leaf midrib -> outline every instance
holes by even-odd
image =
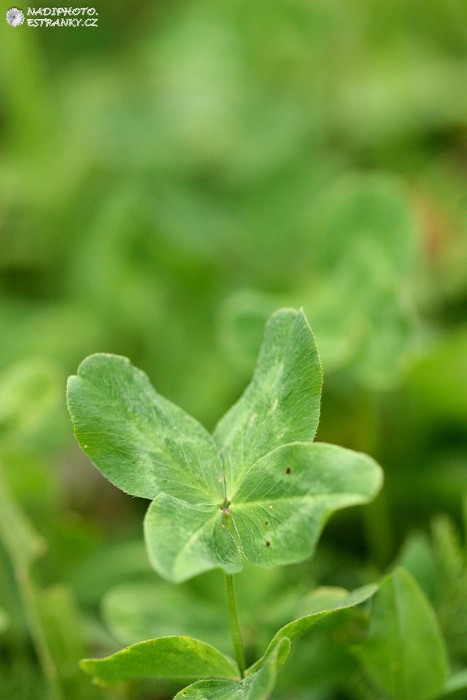
[[[282,376],[285,366],[284,359],[291,336],[299,318],[299,313],[290,328],[279,359],[276,370],[274,373],[274,378],[269,391],[269,396],[278,393],[276,390],[279,384],[279,380]],[[260,460],[265,458],[281,445],[266,453],[259,458],[243,472],[244,463],[243,461],[244,453],[243,432],[242,430],[240,442],[240,467],[236,474],[241,480],[235,492],[237,493],[249,472],[255,467]],[[246,390],[249,394],[255,395],[254,389],[263,379],[262,373],[258,374],[256,369],[253,378]],[[222,461],[227,457],[231,463],[232,458],[228,451],[224,458],[223,449],[218,449],[218,453]],[[225,493],[228,493],[228,486],[226,478],[224,478]],[[217,449],[216,436],[216,429],[213,435],[213,440]],[[259,366],[260,359],[259,357],[257,367]],[[235,488],[235,482],[232,486]],[[251,404],[254,405],[254,400]],[[239,400],[241,402],[242,396]]]

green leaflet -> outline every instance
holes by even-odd
[[[266,565],[294,563],[311,555],[322,527],[333,510],[369,501],[378,491],[382,480],[379,466],[367,456],[330,445],[312,444],[318,422],[321,391],[321,370],[314,339],[303,312],[285,308],[273,314],[268,323],[253,380],[241,398],[220,421],[212,438],[198,422],[155,392],[145,374],[133,367],[126,358],[103,354],[88,357],[68,384],[68,403],[78,442],[104,475],[126,492],[153,499],[145,518],[145,537],[151,565],[165,578],[177,583],[215,567],[229,574],[241,571],[245,559],[254,564]]]
[[[195,683],[181,691],[175,696],[174,700],[267,700],[274,687],[278,669],[284,662],[290,650],[290,641],[284,637],[277,644],[260,670],[248,676],[240,682],[218,681],[203,680]]]
[[[223,499],[222,470],[216,449],[209,433],[195,420],[178,407],[156,393],[145,374],[131,365],[128,359],[116,355],[96,354],[85,359],[78,369],[78,376],[69,377],[67,389],[68,407],[74,424],[76,436],[83,450],[110,481],[127,493],[147,498],[153,498],[162,492],[195,504]]]
[[[313,440],[319,420],[322,379],[321,367],[313,335],[304,314],[287,309],[282,309],[273,314],[267,324],[253,379],[240,399],[219,422],[214,432],[214,438],[219,447],[225,465],[227,482],[232,492],[238,486],[249,469],[260,459],[279,446],[298,441]]]
[[[419,700],[438,697],[444,687],[448,669],[447,655],[434,611],[413,577],[404,569],[396,568],[394,572],[383,580],[375,597],[366,641],[354,651],[365,667],[371,679],[390,698],[397,700]]]
[[[185,636],[171,636],[140,642],[103,659],[83,659],[80,663],[82,669],[102,684],[113,684],[132,679],[145,677],[181,680],[196,678],[210,678],[233,679],[239,677],[239,673],[233,661],[211,646],[201,641]]]
[[[181,582],[193,576],[213,568],[220,567],[227,573],[232,574],[239,572],[242,568],[240,551],[229,529],[225,523],[226,518],[221,511],[222,502],[206,506],[192,506],[184,501],[162,493],[152,503],[147,512],[144,523],[145,537],[149,559],[160,575],[175,582]]]
[[[236,530],[241,540],[244,554],[250,562],[266,565],[286,564],[302,560],[311,555],[323,525],[329,514],[336,510],[370,500],[379,489],[381,482],[380,471],[374,461],[364,455],[336,446],[319,443],[295,443],[277,449],[258,462],[246,476],[230,507]]]
[[[311,599],[308,604],[312,603],[313,611],[309,614],[292,621],[283,627],[275,634],[263,656],[249,669],[250,672],[261,668],[266,662],[271,654],[283,638],[291,640],[306,633],[311,627],[322,619],[333,613],[353,607],[364,602],[374,595],[378,589],[378,585],[370,584],[349,593],[342,589],[325,589],[325,591],[317,590],[314,595],[315,601],[315,605]]]

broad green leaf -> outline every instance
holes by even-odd
[[[351,608],[364,602],[374,595],[378,589],[377,585],[371,584],[348,593],[345,589],[319,589],[308,599],[309,613],[287,624],[275,634],[264,654],[249,670],[254,671],[262,667],[278,644],[284,638],[291,640],[304,634],[314,625],[322,619],[338,611]]]
[[[215,503],[223,498],[223,476],[222,467],[211,436],[197,421],[155,391],[144,373],[132,366],[127,358],[106,354],[95,354],[85,359],[78,369],[78,375],[69,378],[67,394],[68,406],[75,428],[75,434],[82,448],[102,473],[118,487],[130,494],[152,499],[162,492],[178,497],[189,503]]]
[[[364,643],[355,649],[355,653],[363,664],[372,681],[390,697],[399,700],[419,700],[438,697],[444,687],[448,669],[446,652],[435,614],[430,604],[413,577],[401,567],[397,569],[383,580],[374,599],[367,639]]]
[[[259,671],[249,674],[241,682],[217,681],[199,681],[181,691],[175,696],[174,700],[267,700],[274,687],[278,669],[284,662],[290,650],[290,641],[284,637],[278,642],[265,663]]]
[[[173,680],[183,680],[195,678],[210,678],[233,679],[239,676],[238,670],[234,662],[210,645],[198,640],[184,636],[171,636],[140,642],[103,659],[83,659],[80,663],[83,670],[101,683],[109,685],[136,678],[146,677]]]
[[[313,336],[303,313],[284,308],[273,315],[268,323],[254,378],[242,397],[220,422],[212,439],[200,424],[155,392],[146,376],[123,358],[110,355],[93,355],[83,362],[76,376],[69,379],[68,400],[78,442],[99,468],[113,483],[132,494],[154,498],[147,512],[144,527],[148,554],[154,568],[165,578],[178,583],[209,569],[220,568],[231,575],[242,570],[244,560],[261,565],[294,563],[311,555],[325,521],[334,510],[369,501],[381,487],[381,470],[369,457],[330,445],[311,444],[318,424],[321,387],[321,370]]]
[[[223,458],[226,471],[226,479],[230,492],[236,489],[249,469],[260,459],[279,446],[296,441],[313,440],[319,419],[322,378],[320,362],[313,335],[304,314],[290,309],[282,309],[273,314],[267,324],[255,372],[252,381],[240,399],[221,420],[215,429],[214,437]]]

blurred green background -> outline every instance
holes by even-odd
[[[265,318],[280,305],[303,306],[316,336],[326,374],[319,438],[369,452],[381,462],[387,475],[384,493],[373,506],[336,516],[327,529],[315,562],[286,574],[296,587],[321,583],[350,586],[379,576],[400,553],[401,545],[429,554],[437,575],[420,577],[430,589],[456,666],[467,661],[467,638],[451,626],[467,619],[467,611],[439,579],[445,566],[457,587],[465,573],[452,575],[453,558],[441,565],[435,556],[444,535],[456,550],[466,481],[467,368],[466,285],[467,256],[465,166],[467,95],[465,87],[467,15],[463,0],[176,0],[98,5],[99,28],[12,28],[2,21],[0,34],[0,458],[14,521],[27,517],[43,539],[27,564],[39,589],[58,584],[64,611],[83,622],[83,644],[108,652],[126,640],[103,624],[97,610],[103,594],[125,579],[153,581],[141,543],[142,502],[126,498],[102,480],[75,445],[64,401],[65,379],[86,355],[99,351],[123,354],[148,373],[155,387],[211,428],[241,392],[250,378]],[[40,698],[43,673],[37,662],[37,644],[11,552],[22,548],[4,535],[0,579],[0,605],[9,621],[0,637],[0,698]],[[334,679],[333,670],[327,680],[310,673],[307,689],[294,691],[297,698],[371,697]],[[71,661],[81,653],[79,645],[69,653],[66,697],[90,697],[90,685]],[[152,685],[141,684],[120,690],[118,697],[167,697]]]

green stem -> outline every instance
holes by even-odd
[[[11,561],[14,574],[36,652],[49,686],[49,696],[51,700],[63,700],[63,695],[60,684],[58,670],[50,649],[40,612],[40,605],[37,591],[31,578],[30,569],[31,562],[41,551],[43,544],[42,540],[31,528],[11,496],[6,485],[0,475],[0,538]]]
[[[228,608],[232,639],[235,658],[241,674],[242,679],[243,678],[246,667],[241,634],[238,616],[237,604],[235,588],[233,576],[225,574],[225,579]]]

